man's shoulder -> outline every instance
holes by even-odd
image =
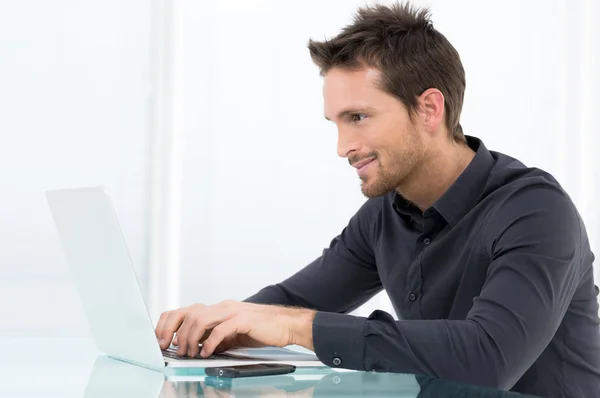
[[[520,161],[510,156],[497,152],[491,152],[496,161],[490,172],[486,186],[482,195],[482,199],[494,194],[499,194],[499,196],[505,196],[507,200],[511,201],[523,195],[530,197],[547,195],[550,190],[556,197],[567,199],[569,203],[572,203],[568,194],[554,176],[550,173],[540,168],[534,167],[529,167]]]
[[[488,221],[493,221],[497,229],[505,229],[519,219],[547,226],[554,225],[578,229],[581,220],[573,201],[553,175],[542,169],[535,167],[528,167],[516,159],[500,153],[492,153],[497,160],[491,171],[480,202],[482,204],[487,202]],[[552,219],[544,219],[549,216]],[[544,220],[541,224],[540,219]]]

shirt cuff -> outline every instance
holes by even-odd
[[[358,370],[365,370],[364,360],[365,356],[365,338],[364,334],[366,323],[366,318],[359,317],[343,314],[323,312],[317,312],[313,322],[313,342],[315,353],[321,362],[330,367],[335,367]]]

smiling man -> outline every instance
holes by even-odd
[[[229,301],[210,306],[197,304],[162,314],[156,330],[162,349],[170,345],[175,333],[180,355],[198,355],[206,356],[232,347],[299,344],[315,351],[320,360],[331,366],[371,371],[404,372],[544,396],[592,397],[600,391],[600,337],[597,290],[593,278],[593,257],[583,222],[570,199],[552,176],[501,153],[489,151],[478,138],[463,135],[460,119],[466,78],[458,53],[443,35],[432,27],[427,11],[401,4],[361,8],[352,24],[331,40],[309,43],[310,54],[324,77],[325,116],[338,127],[338,155],[347,158],[360,177],[362,193],[369,198],[319,258],[280,284],[267,287],[244,302]],[[384,288],[400,320],[380,310],[366,318],[347,315]]]

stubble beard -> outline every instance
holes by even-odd
[[[375,160],[377,169],[374,176],[365,175],[360,177],[361,181],[361,190],[364,196],[368,198],[373,198],[385,195],[401,187],[404,183],[413,173],[421,161],[422,153],[421,143],[416,135],[413,135],[411,141],[405,150],[397,150],[390,153],[390,164],[387,170],[382,166],[378,155]]]

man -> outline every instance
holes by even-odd
[[[371,371],[403,372],[545,396],[596,396],[600,388],[600,339],[597,290],[593,278],[593,257],[583,223],[570,199],[552,176],[500,153],[488,151],[480,139],[464,136],[459,122],[465,87],[464,71],[458,53],[441,33],[433,28],[426,10],[417,10],[407,4],[361,8],[352,24],[331,40],[309,43],[310,54],[324,77],[324,116],[338,126],[338,153],[357,169],[363,194],[369,198],[321,257],[282,283],[264,289],[244,302],[227,301],[213,306],[195,305],[162,314],[156,330],[162,348],[169,346],[176,332],[180,355],[196,356],[201,348],[202,357],[231,347],[298,344],[315,351],[320,360],[331,366]],[[388,293],[400,321],[379,310],[365,318],[346,315],[383,289]]]

